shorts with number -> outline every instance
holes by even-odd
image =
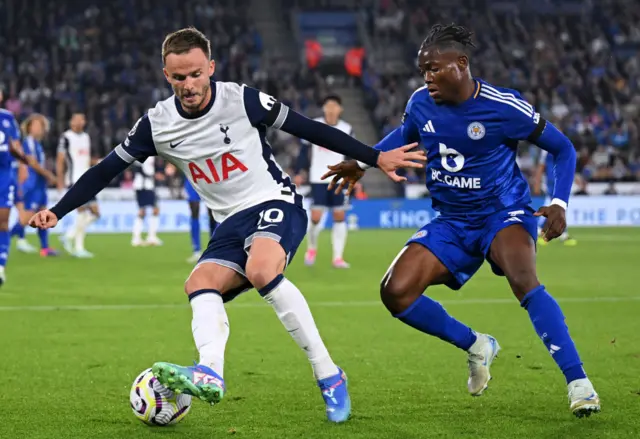
[[[308,222],[306,211],[300,206],[280,200],[273,200],[254,206],[234,214],[218,225],[198,263],[213,262],[232,269],[245,277],[245,269],[249,250],[254,239],[259,237],[272,239],[280,244],[287,257],[287,265],[291,262],[306,233]],[[248,281],[244,285],[234,290],[226,292],[222,295],[223,301],[227,302],[234,299],[239,294],[253,287]]]
[[[439,259],[452,275],[453,279],[445,285],[452,289],[457,291],[476,273],[486,259],[489,263],[495,275],[504,276],[503,272],[490,258],[489,254],[491,244],[499,231],[513,225],[521,225],[531,236],[535,242],[537,235],[537,218],[533,216],[534,210],[528,206],[513,206],[486,216],[439,216],[420,229],[407,243],[417,243],[427,248]]]
[[[348,197],[342,192],[336,195],[333,188],[330,192],[328,189],[329,184],[319,183],[311,183],[311,194],[313,201],[312,208],[319,208],[342,209],[348,207]]]
[[[184,187],[187,197],[188,202],[198,202],[201,200],[199,195],[195,190],[189,181],[185,179]]]
[[[45,207],[48,203],[46,188],[34,188],[28,192],[23,194],[24,206],[27,211],[38,211],[41,207]]]
[[[136,190],[136,197],[139,208],[152,207],[156,207],[157,203],[156,194],[154,190],[142,189],[144,190]]]
[[[14,206],[16,202],[16,186],[12,180],[4,182],[0,181],[0,208],[10,208]]]

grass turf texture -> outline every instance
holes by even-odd
[[[603,413],[578,421],[569,413],[564,380],[503,279],[492,275],[486,265],[459,293],[440,287],[429,289],[430,296],[442,301],[450,313],[479,331],[495,335],[504,349],[492,368],[493,379],[486,394],[476,399],[466,393],[466,355],[453,347],[418,332],[391,318],[378,299],[378,281],[412,231],[360,231],[350,234],[345,257],[353,268],[339,272],[330,267],[330,235],[324,231],[315,268],[302,265],[304,245],[286,275],[303,291],[309,301],[317,323],[333,357],[349,376],[354,418],[344,425],[330,425],[325,419],[323,403],[305,357],[255,291],[244,294],[228,307],[231,329],[225,373],[228,391],[222,403],[213,408],[195,400],[191,412],[180,425],[166,428],[147,427],[135,419],[127,402],[132,379],[156,360],[188,364],[197,357],[190,329],[191,312],[181,288],[192,267],[184,261],[189,254],[189,237],[185,234],[163,235],[163,248],[130,248],[128,235],[88,236],[87,247],[97,255],[94,260],[77,260],[67,257],[45,259],[12,251],[7,272],[9,281],[0,291],[0,332],[2,339],[2,376],[0,437],[39,438],[263,438],[517,438],[627,438],[639,436],[640,382],[640,325],[637,319],[640,303],[637,279],[640,259],[640,229],[573,229],[580,245],[567,248],[555,242],[539,250],[539,276],[552,294],[559,299],[586,367],[603,401]]]

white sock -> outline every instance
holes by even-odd
[[[79,220],[75,237],[75,247],[76,251],[85,251],[84,242],[86,234],[86,229],[98,218],[90,212],[85,212],[79,216]]]
[[[83,220],[84,214],[84,212],[77,212],[76,215],[75,220],[72,226],[67,231],[65,236],[67,240],[73,240],[77,234],[79,225]]]
[[[136,218],[133,225],[132,236],[132,241],[135,242],[140,242],[142,238],[141,237],[144,225],[144,219],[139,217],[136,217]]]
[[[315,224],[311,222],[308,235],[307,233],[308,245],[308,250],[317,250],[318,238],[320,233],[323,228],[322,222]]]
[[[229,323],[225,308],[221,296],[214,293],[204,293],[192,299],[190,303],[192,308],[193,315],[192,322],[192,331],[194,340],[200,356],[199,363],[207,366],[214,370],[217,374],[223,377],[224,359],[224,353],[230,330]]]
[[[306,300],[298,288],[284,277],[281,283],[263,297],[274,309],[278,317],[301,349],[306,352],[312,367],[315,376],[318,380],[327,378],[338,374],[338,369],[331,358],[321,338]]]
[[[342,259],[346,242],[348,230],[347,225],[345,221],[339,222],[334,222],[332,229],[333,260]]]
[[[159,216],[157,215],[152,215],[149,220],[149,230],[147,238],[150,239],[156,240],[157,238],[157,231],[159,227]]]
[[[559,238],[560,241],[564,241],[568,239],[569,237],[568,231],[566,229],[561,235]]]

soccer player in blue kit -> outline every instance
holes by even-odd
[[[580,417],[600,411],[600,400],[585,372],[559,305],[539,281],[536,272],[537,216],[547,217],[542,236],[547,241],[560,237],[566,226],[565,214],[576,165],[576,154],[572,143],[554,126],[543,119],[516,91],[494,86],[472,76],[469,64],[472,34],[465,28],[453,24],[433,26],[419,49],[418,64],[426,84],[414,93],[408,102],[402,124],[374,147],[386,152],[411,142],[421,142],[427,153],[427,187],[431,193],[433,208],[441,214],[417,232],[397,256],[381,282],[380,292],[382,301],[393,316],[413,328],[446,341],[467,352],[469,369],[468,390],[474,397],[486,390],[490,377],[489,368],[500,348],[494,337],[474,331],[448,314],[441,305],[423,294],[429,286],[443,284],[454,290],[461,288],[487,260],[495,274],[505,276],[514,294],[529,315],[535,330],[566,378],[571,412]],[[518,141],[526,139],[547,151],[555,157],[555,189],[551,203],[534,212],[527,183],[516,163]],[[350,191],[367,166],[351,160],[330,167],[324,178],[333,177],[330,188],[337,186],[337,192],[347,185]]]

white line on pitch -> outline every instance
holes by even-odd
[[[116,310],[161,309],[177,309],[188,308],[188,304],[121,304],[117,305],[57,305],[45,306],[0,306],[0,312],[23,311],[93,311]],[[495,305],[506,304],[517,305],[517,301],[513,298],[489,298],[485,299],[461,299],[445,300],[439,301],[444,305]],[[558,302],[565,303],[621,302],[633,302],[640,301],[640,296],[629,296],[627,297],[595,297],[557,298]],[[322,302],[310,302],[310,306],[314,308],[331,307],[359,307],[382,306],[381,301],[326,301]],[[228,304],[229,308],[265,308],[269,306],[265,303],[255,302],[245,303]]]

